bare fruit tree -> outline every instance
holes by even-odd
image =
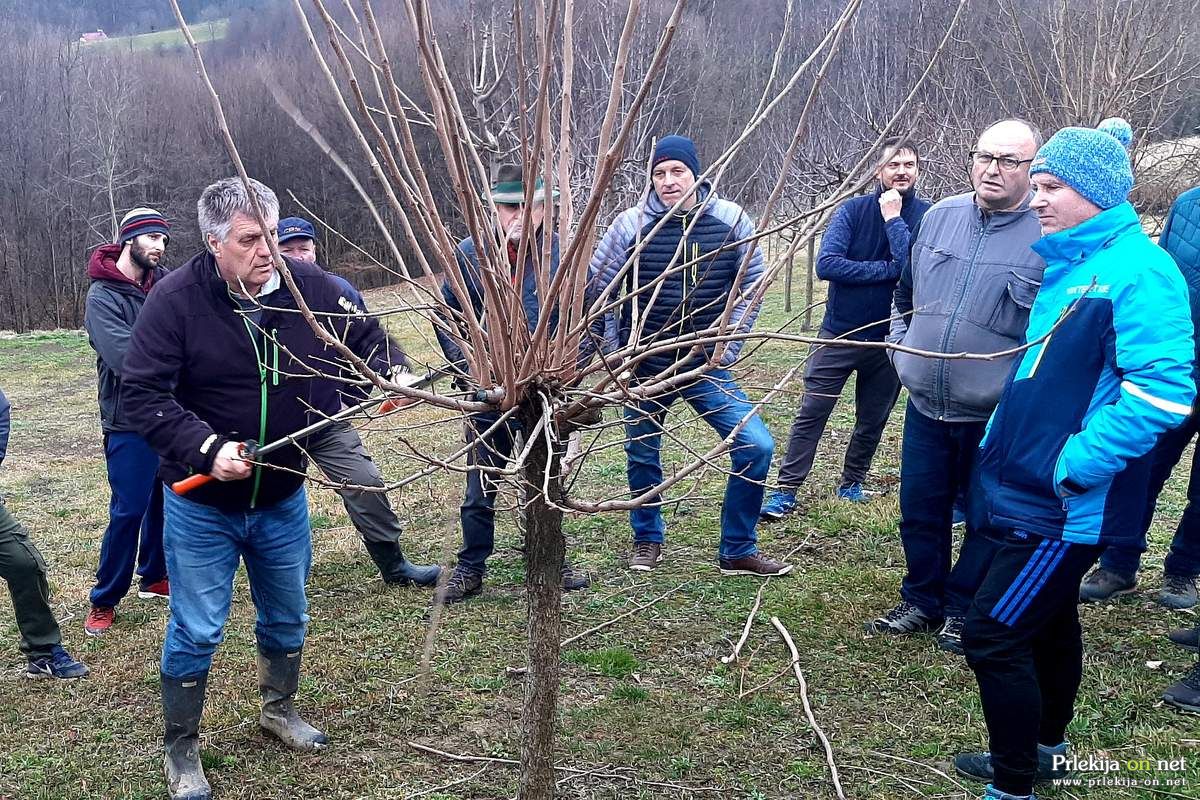
[[[646,119],[667,113],[664,98],[681,82],[671,63],[672,46],[689,25],[689,2],[677,0],[649,23],[643,2],[576,4],[573,0],[515,1],[502,13],[483,13],[469,58],[442,51],[433,4],[419,0],[403,1],[406,52],[388,49],[382,21],[370,0],[292,0],[314,58],[351,134],[335,145],[275,86],[290,117],[333,159],[376,219],[395,262],[388,265],[403,287],[394,306],[374,313],[417,321],[427,337],[438,334],[458,351],[452,391],[419,390],[376,373],[312,317],[277,252],[276,262],[304,317],[334,353],[328,376],[338,381],[343,366],[387,396],[437,409],[433,423],[446,429],[444,452],[430,453],[402,437],[392,446],[417,467],[385,488],[400,488],[436,471],[462,473],[487,434],[472,427],[464,445],[456,433],[472,415],[490,414],[491,428],[516,423],[524,441],[507,466],[482,468],[488,480],[515,488],[524,522],[528,645],[522,718],[520,799],[552,798],[561,636],[560,604],[564,514],[628,511],[660,502],[664,492],[691,491],[705,474],[724,472],[735,435],[798,374],[803,360],[760,396],[728,437],[699,448],[685,421],[666,426],[663,435],[686,454],[685,464],[638,496],[581,497],[562,464],[571,433],[586,429],[577,463],[622,444],[620,435],[604,435],[622,422],[599,422],[604,408],[637,405],[695,382],[722,363],[737,365],[769,337],[802,344],[815,339],[782,331],[752,330],[750,324],[781,267],[813,236],[835,206],[869,181],[881,141],[913,124],[910,105],[936,67],[967,0],[961,0],[928,61],[886,113],[855,132],[862,145],[851,158],[809,138],[822,96],[862,2],[850,0],[785,68],[777,57],[764,85],[748,88],[762,99],[731,142],[702,144],[714,156],[701,178],[716,191],[773,129],[780,139],[774,157],[753,167],[769,189],[750,236],[720,248],[745,254],[730,291],[722,295],[712,323],[644,334],[645,313],[670,283],[697,273],[714,254],[677,253],[666,271],[648,283],[636,278],[646,244],[673,216],[668,212],[642,237],[603,286],[589,265],[621,175],[630,182],[631,165],[645,165],[654,134]],[[523,165],[523,233],[511,258],[489,190],[497,157]],[[803,204],[786,201],[794,164],[838,157],[838,176],[809,187]],[[219,99],[176,3],[171,0],[211,94],[215,118],[241,176],[247,179]],[[762,240],[788,229],[786,245],[754,281],[742,281]],[[425,96],[401,92],[392,65],[401,59],[417,62]],[[458,241],[471,238],[478,257],[477,286],[468,285]],[[531,269],[542,311],[532,320],[521,296],[527,269]],[[535,229],[530,217],[537,182],[547,187],[545,224]],[[626,309],[633,318],[627,335],[615,338],[604,334]],[[703,93],[688,85],[683,103],[694,103]],[[596,86],[607,85],[607,101],[594,103]],[[556,236],[560,260],[556,270],[550,262]],[[449,203],[433,188],[449,183]],[[355,423],[364,424],[377,415],[365,412]]]

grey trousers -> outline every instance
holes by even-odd
[[[358,433],[348,422],[337,422],[308,438],[306,451],[329,481],[364,486],[383,486],[384,482],[378,468],[367,451]],[[339,488],[338,493],[354,526],[364,541],[398,544],[403,530],[401,523],[392,508],[387,493]]]

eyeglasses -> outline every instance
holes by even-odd
[[[1019,159],[1009,156],[999,156],[983,151],[971,151],[968,155],[970,162],[974,165],[985,169],[989,168],[993,161],[997,163],[1000,170],[1008,172],[1016,170],[1020,165],[1032,162],[1033,158],[1025,159]]]

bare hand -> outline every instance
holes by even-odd
[[[901,211],[902,201],[902,195],[895,189],[891,189],[882,193],[879,198],[879,202],[882,216],[885,221],[889,221],[899,216]]]
[[[210,473],[216,479],[222,481],[241,480],[250,476],[252,469],[251,463],[243,459],[240,443],[231,441],[224,444],[219,450]]]

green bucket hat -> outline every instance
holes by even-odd
[[[495,204],[516,205],[524,203],[526,195],[521,166],[507,165],[498,169],[495,181],[490,190],[490,197]],[[544,181],[539,176],[535,182],[532,202],[545,202]],[[557,188],[551,188],[551,197],[557,198],[560,194]]]

